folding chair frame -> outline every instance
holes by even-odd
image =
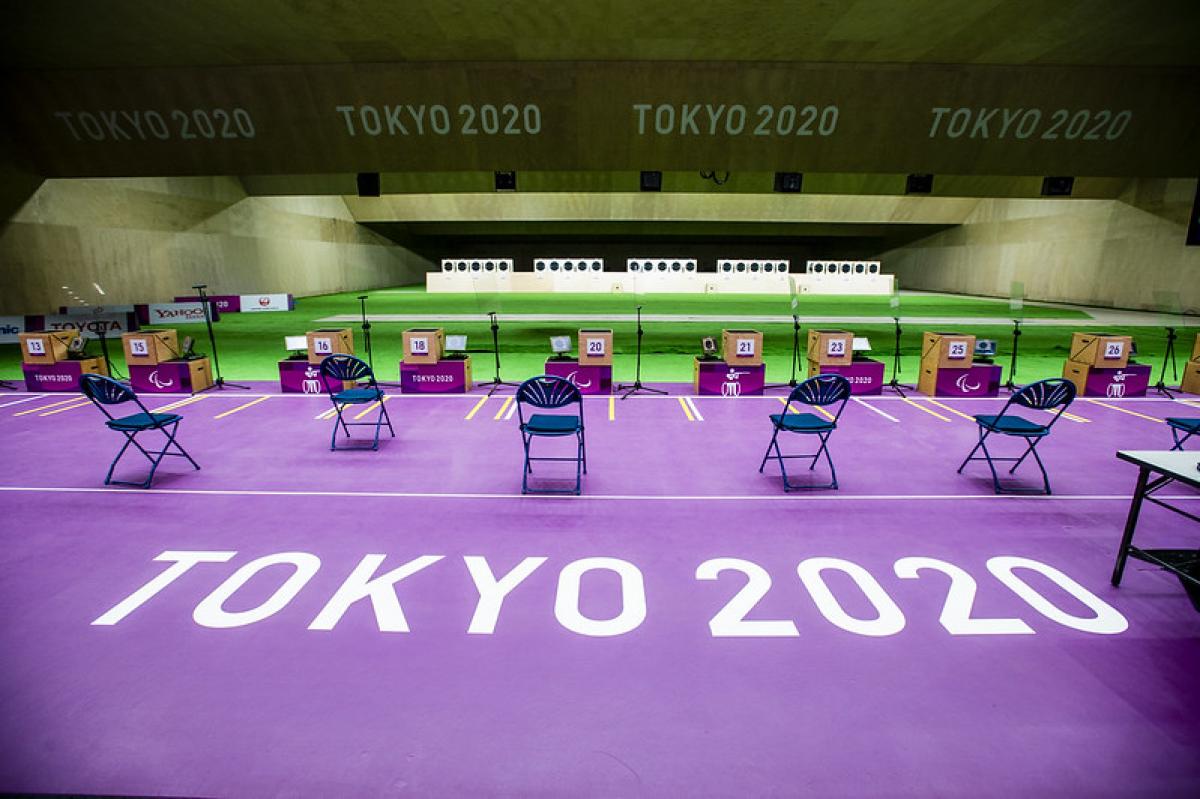
[[[1174,444],[1170,451],[1183,451],[1183,444],[1194,436],[1200,433],[1200,430],[1194,429],[1183,429],[1172,423],[1178,421],[1195,421],[1190,419],[1175,419],[1169,418],[1166,420],[1171,431]],[[1180,439],[1180,433],[1185,434]]]
[[[321,363],[322,382],[328,392],[336,414],[331,437],[330,451],[337,451],[336,441],[339,427],[343,430],[346,438],[350,439],[349,426],[367,426],[375,428],[371,451],[378,451],[381,427],[386,423],[392,438],[396,435],[386,408],[386,396],[379,387],[373,372],[366,362],[352,356],[341,354],[327,356]],[[339,402],[333,397],[340,392],[335,391],[330,384],[330,380],[340,383],[364,378],[368,380],[368,388],[375,392],[378,412],[374,422],[364,422],[346,421],[343,414],[350,407],[355,407],[365,403]],[[343,447],[342,449],[363,449],[359,447]]]
[[[126,485],[145,489],[149,488],[158,467],[166,456],[185,457],[197,471],[201,468],[179,443],[175,437],[180,418],[167,422],[156,422],[151,426],[137,430],[116,430],[125,436],[126,440],[111,463],[105,477],[105,485]],[[149,474],[143,482],[116,480],[112,479],[113,471],[131,444],[151,463]],[[132,400],[147,418],[154,419],[155,415],[150,412],[132,390],[109,378],[102,378],[120,388],[119,393],[106,385],[107,394],[114,397],[121,396],[125,398],[106,403],[97,398],[95,390],[84,390],[84,394],[99,408],[110,422],[118,419],[106,409],[105,404],[118,404]],[[162,450],[154,451],[148,450],[136,441],[136,435],[152,430],[160,430],[167,440]],[[87,385],[100,382],[93,379]],[[172,446],[179,451],[170,452]]]
[[[572,383],[560,377],[543,375],[526,381],[517,389],[516,397],[519,425],[523,443],[524,457],[522,480],[522,493],[581,495],[582,475],[587,474],[585,431],[582,394]],[[577,430],[555,435],[530,433],[526,426],[523,403],[527,403],[536,408],[559,408],[576,401],[579,406],[579,426]],[[576,486],[572,489],[529,489],[528,477],[532,472],[533,461],[543,461],[576,462]],[[570,436],[573,432],[577,440],[577,452],[575,457],[535,457],[531,455],[531,441],[537,437],[553,437],[558,438]],[[526,385],[541,380],[543,385],[555,380],[567,385],[570,391],[556,383],[541,402],[529,399]]]
[[[1050,430],[1066,410],[1075,397],[1075,386],[1067,380],[1055,378],[1029,384],[1012,394],[999,413],[994,417],[990,428],[980,421],[979,414],[975,418],[978,426],[979,440],[958,468],[957,473],[961,474],[966,465],[973,460],[987,461],[993,480],[994,491],[998,494],[1052,494],[1048,473],[1036,450],[1037,445],[1050,434]],[[1023,407],[1046,410],[1057,406],[1058,410],[1042,430],[1034,433],[1005,432],[993,429],[1014,404]],[[1007,472],[1012,475],[1031,453],[1043,477],[1043,489],[1008,487],[1001,484],[995,465],[998,462],[1014,464]],[[991,433],[1024,440],[1027,448],[1019,457],[1000,457],[992,455],[985,443]],[[1065,396],[1053,402],[1047,402],[1046,398],[1052,397],[1061,388]],[[974,456],[981,448],[984,454],[980,457]],[[1070,390],[1061,387],[1070,385]]]
[[[758,471],[762,474],[774,448],[774,457],[779,463],[785,492],[796,490],[811,490],[838,489],[836,471],[827,446],[829,438],[836,429],[838,421],[851,394],[849,382],[839,375],[817,375],[804,381],[794,388],[788,398],[784,411],[778,423],[773,422],[774,431]],[[822,407],[840,402],[830,429],[809,431],[790,429],[783,426],[784,418],[793,401],[812,407]],[[813,471],[821,455],[825,456],[831,475],[831,480],[828,484],[812,485],[790,484],[784,462],[788,459],[811,459],[809,471]],[[785,432],[806,435],[817,435],[821,444],[816,453],[784,455],[779,447],[778,438],[780,432]]]

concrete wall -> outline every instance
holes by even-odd
[[[236,177],[106,180],[47,180],[0,228],[0,314],[37,313],[68,303],[63,286],[69,286],[94,305],[168,300],[202,281],[215,293],[290,292],[299,296],[419,282],[430,264],[421,257],[356,223],[340,197],[248,197]],[[97,282],[107,293],[102,297],[92,285]]]
[[[1186,225],[1197,186],[1195,180],[1132,180],[1119,200],[1051,199],[983,199],[961,225],[882,254],[885,270],[895,272],[902,288],[1007,297],[1013,280],[1023,282],[1029,299],[1113,307],[1156,310],[1163,293],[1178,293],[1183,309],[1200,314],[1200,247],[1185,247]]]

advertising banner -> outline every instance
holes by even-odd
[[[203,307],[199,302],[176,302],[172,303],[157,303],[138,306],[140,320],[143,324],[154,325],[164,325],[194,323],[204,323],[205,319]],[[213,322],[219,321],[219,312],[210,300],[210,317]]]
[[[241,311],[239,295],[208,295],[208,299],[215,309],[222,313],[232,313]],[[199,297],[194,295],[189,296],[178,296],[174,298],[174,302],[179,303],[192,303],[199,302]]]
[[[97,338],[102,331],[107,338],[118,338],[124,333],[138,330],[138,322],[135,314],[113,313],[109,314],[96,314],[89,316],[76,316],[64,314],[40,316],[25,316],[25,331],[34,331],[77,330],[86,338]]]
[[[25,317],[17,316],[0,316],[0,343],[18,343],[19,339],[19,334],[26,331],[25,322]]]
[[[294,301],[291,294],[263,294],[259,295],[240,295],[240,311],[245,312],[289,311],[294,307]]]

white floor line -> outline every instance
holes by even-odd
[[[505,421],[511,420],[515,413],[517,409],[517,403],[513,402],[510,406],[504,418]]]
[[[3,408],[34,400],[43,398],[43,395],[34,395],[0,404],[0,408]]]
[[[638,495],[634,494],[566,495],[523,495],[519,493],[503,493],[352,491],[323,491],[231,489],[189,489],[155,488],[149,490],[97,487],[66,487],[0,486],[0,492],[37,493],[94,493],[135,496],[193,495],[198,496],[321,497],[349,497],[427,499],[502,499],[536,501],[547,499],[614,501],[766,502],[789,501],[827,502],[864,501],[955,501],[959,500],[1048,502],[1065,501],[1114,501],[1129,502],[1132,495],[960,495],[956,494],[872,495],[795,493],[771,495]],[[1160,496],[1175,501],[1200,501],[1200,494],[1179,496]]]
[[[701,422],[705,421],[703,416],[700,413],[692,397],[688,396],[685,400],[691,409],[696,419]]]
[[[851,399],[858,404],[876,413],[893,422],[898,423],[899,421],[897,418],[877,408],[861,399],[853,396]]]

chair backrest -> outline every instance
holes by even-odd
[[[789,395],[787,405],[796,402],[811,406],[825,406],[838,404],[833,420],[836,424],[851,394],[851,387],[849,382],[844,376],[836,374],[822,374],[808,378],[795,387]]]
[[[80,380],[80,389],[84,396],[96,403],[102,405],[114,405],[137,399],[135,393],[128,387],[109,377],[96,374],[83,374]]]
[[[142,413],[150,415],[149,411],[131,388],[109,377],[95,374],[83,374],[80,380],[80,388],[83,395],[92,401],[108,419],[115,418],[105,406],[116,405],[131,401],[135,403]]]
[[[1051,378],[1028,384],[1013,394],[1010,401],[1014,404],[1035,409],[1050,410],[1060,405],[1067,406],[1072,402],[1076,395],[1077,389],[1071,381],[1060,378]]]
[[[1014,393],[1001,411],[1000,416],[1004,415],[1012,405],[1041,410],[1052,411],[1057,408],[1059,409],[1047,427],[1053,425],[1075,398],[1077,391],[1076,387],[1071,381],[1060,378],[1051,378],[1028,384]]]
[[[527,404],[538,409],[557,409],[573,403],[578,403],[580,419],[582,423],[582,395],[578,387],[565,378],[549,375],[540,375],[523,382],[517,389],[516,398],[520,420],[524,422],[523,405]]]
[[[375,387],[375,378],[369,365],[361,359],[347,354],[333,354],[324,358],[320,365],[320,370],[326,390],[331,394],[341,389],[340,385],[335,389],[329,381],[341,382],[365,379],[369,380],[371,387]]]

